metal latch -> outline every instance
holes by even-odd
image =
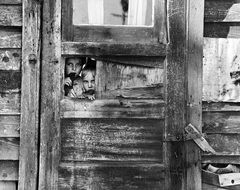
[[[189,124],[189,125],[185,127],[185,132],[187,133],[186,136],[186,140],[194,140],[194,142],[203,150],[201,151],[209,152],[213,154],[217,154],[216,152],[209,144],[202,134],[191,124]]]

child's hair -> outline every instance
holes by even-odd
[[[92,72],[93,76],[97,75],[96,74],[96,61],[91,59],[92,58],[88,58],[87,61],[87,62],[83,70],[82,71],[82,77],[85,77],[86,76],[88,72]]]

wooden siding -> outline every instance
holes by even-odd
[[[204,103],[203,108],[203,131],[207,136],[206,138],[218,153],[217,155],[203,154],[203,163],[228,163],[239,164],[240,158],[239,149],[240,135],[239,131],[240,117],[240,90],[238,82],[239,78],[238,75],[239,71],[240,41],[240,15],[239,11],[240,3],[237,1],[228,1],[206,0],[205,9],[204,49],[203,68],[203,99]]]
[[[9,190],[16,190],[18,185],[18,176],[19,162],[18,164],[19,156],[19,145],[20,137],[19,139],[20,115],[21,83],[21,79],[22,75],[21,70],[21,61],[22,57],[21,53],[21,48],[22,4],[22,0],[0,0],[0,189]]]

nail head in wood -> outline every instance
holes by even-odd
[[[29,63],[32,64],[36,64],[37,62],[37,56],[34,54],[30,54],[29,57]]]

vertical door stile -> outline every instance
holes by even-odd
[[[37,1],[27,0],[23,0],[23,8],[22,45],[22,70],[21,105],[21,112],[20,135],[20,149],[19,182],[19,190],[36,190],[37,188],[38,173],[39,139],[39,98],[40,76],[40,51],[41,41],[40,34],[41,4]]]

